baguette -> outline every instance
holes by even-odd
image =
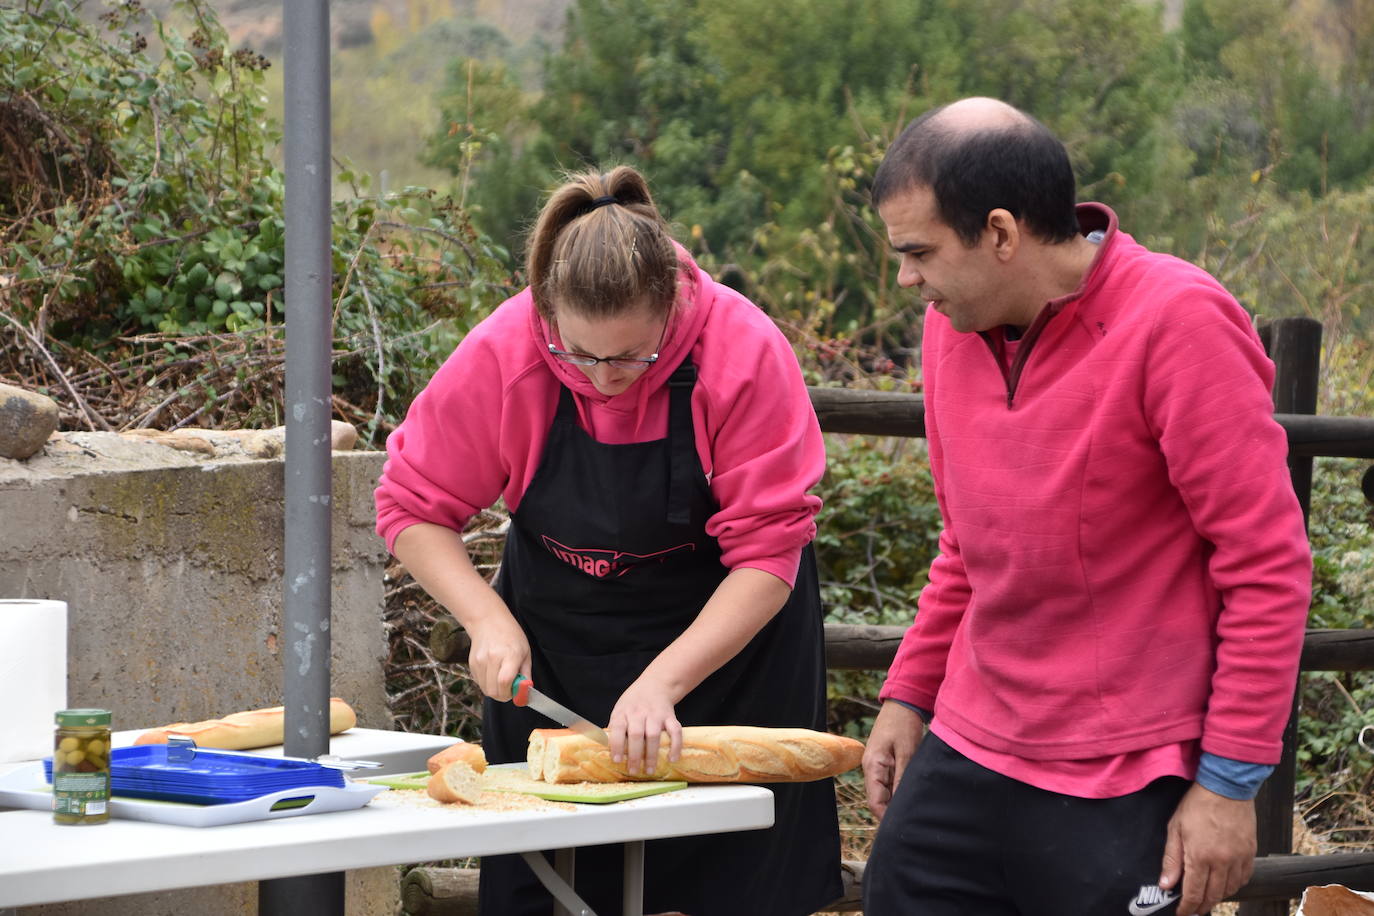
[[[629,774],[624,763],[613,763],[608,748],[568,729],[534,730],[529,748],[530,776],[552,783],[625,781],[630,780],[681,780],[693,783],[753,783],[806,782],[837,775],[858,766],[863,750],[862,743],[854,739],[801,728],[772,728],[757,726],[698,726],[682,728],[682,751],[679,761],[668,762],[669,740],[664,733],[652,772]]]
[[[465,804],[477,804],[481,799],[483,790],[481,777],[467,762],[457,760],[448,763],[431,775],[427,783],[427,794],[436,800],[446,804],[460,803]]]
[[[223,718],[191,723],[177,723],[144,732],[135,739],[134,745],[166,744],[169,734],[185,735],[192,738],[198,747],[238,750],[281,745],[284,738],[284,707],[273,707],[234,713]],[[340,698],[330,698],[330,734],[337,734],[356,725],[356,715],[350,706]]]
[[[487,763],[483,749],[480,745],[460,741],[430,757],[427,762],[428,771],[433,774],[450,762],[459,761],[465,762],[478,774],[484,773]]]

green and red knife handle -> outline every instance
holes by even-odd
[[[512,701],[515,706],[522,707],[526,706],[528,702],[529,689],[534,685],[531,679],[522,674],[516,676],[512,684]]]

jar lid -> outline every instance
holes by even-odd
[[[112,715],[109,710],[99,709],[69,709],[57,711],[56,716],[56,724],[63,726],[107,726],[111,724]]]

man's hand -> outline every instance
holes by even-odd
[[[867,741],[862,761],[866,794],[869,808],[877,819],[881,820],[904,771],[924,735],[925,725],[918,714],[902,704],[888,701],[883,703]]]
[[[1208,911],[1215,904],[1237,892],[1251,876],[1256,848],[1256,819],[1254,802],[1228,799],[1194,784],[1183,797],[1169,823],[1159,886],[1166,890],[1176,887],[1181,875],[1183,884],[1176,916],[1191,916]]]

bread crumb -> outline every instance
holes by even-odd
[[[484,786],[486,791],[521,792],[553,792],[570,795],[601,796],[628,791],[642,791],[646,785],[642,782],[601,782],[551,783],[533,779],[514,770],[488,770],[484,775]]]
[[[369,807],[388,808],[422,808],[441,809],[453,812],[512,812],[534,810],[550,810],[577,811],[577,806],[571,803],[549,801],[534,796],[503,792],[484,791],[478,800],[472,804],[442,803],[429,797],[424,790],[409,790],[393,789],[376,796],[370,803]]]

